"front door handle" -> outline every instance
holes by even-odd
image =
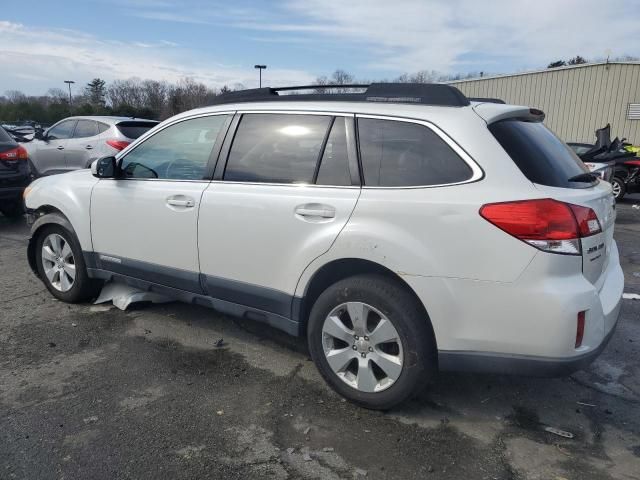
[[[335,208],[329,205],[314,203],[300,205],[295,208],[295,214],[304,217],[311,217],[328,219],[331,218],[335,218]]]
[[[64,146],[60,145],[58,146],[57,147],[58,150],[63,150],[64,148]]]
[[[193,208],[195,205],[195,201],[191,198],[180,196],[168,197],[166,202],[169,206],[187,208]]]
[[[89,150],[93,149],[93,146],[91,145],[86,145],[85,149]]]

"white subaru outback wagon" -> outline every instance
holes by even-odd
[[[611,186],[590,174],[570,149],[543,125],[543,111],[487,99],[469,99],[450,85],[378,84],[358,93],[284,95],[269,87],[222,95],[214,106],[182,113],[153,128],[116,156],[96,160],[91,169],[36,180],[24,195],[33,226],[28,255],[31,266],[56,298],[71,303],[94,298],[104,281],[115,280],[181,300],[267,323],[294,335],[306,335],[311,355],[324,379],[340,394],[365,407],[387,409],[411,396],[440,369],[558,376],[586,366],[603,350],[617,322],[624,282],[614,235],[615,207]]]

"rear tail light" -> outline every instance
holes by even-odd
[[[131,142],[120,140],[111,139],[106,141],[107,144],[112,147],[119,151],[120,151],[127,147],[130,143]]]
[[[577,316],[576,339],[575,344],[575,348],[579,348],[582,344],[584,335],[585,322],[585,318],[586,312],[584,311],[580,311]]]
[[[0,160],[24,160],[28,159],[28,153],[24,147],[19,146],[15,148],[7,151],[5,151],[0,153]]]
[[[541,250],[554,253],[581,255],[580,238],[587,237],[601,232],[601,226],[594,211],[590,208],[566,203],[551,199],[538,199],[488,204],[480,208],[480,215],[488,221],[511,235]]]

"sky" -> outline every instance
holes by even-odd
[[[262,84],[274,86],[308,84],[321,75],[329,75],[340,67],[360,79],[379,80],[422,70],[435,70],[444,74],[474,72],[507,73],[544,67],[553,60],[581,55],[589,59],[627,55],[640,56],[640,44],[636,34],[640,20],[640,1],[636,0],[356,0],[294,0],[272,1],[246,0],[32,0],[28,2],[5,2],[0,11],[0,95],[9,90],[20,90],[28,94],[45,94],[49,88],[66,88],[63,80],[75,80],[74,89],[80,89],[92,78],[99,77],[109,81],[134,77],[175,82],[187,76],[213,87],[241,84],[248,88],[258,86],[258,72],[252,67],[257,63],[267,65]]]

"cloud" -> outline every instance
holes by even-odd
[[[188,49],[169,41],[147,42],[127,42],[105,39],[80,31],[61,29],[38,29],[12,22],[0,21],[0,64],[12,66],[5,69],[0,77],[0,93],[10,89],[20,89],[27,93],[40,94],[52,87],[60,86],[63,80],[70,79],[75,80],[78,88],[93,78],[98,77],[108,80],[136,77],[175,82],[184,77],[189,77],[213,87],[242,83],[252,87],[257,80],[252,64],[245,66],[223,64],[211,58],[205,58]],[[274,85],[289,84],[293,82],[309,83],[314,77],[304,71],[281,69],[269,69],[269,82]]]
[[[424,69],[434,69],[446,72],[459,71],[469,64],[478,64],[478,59],[491,59],[497,69],[502,65],[543,66],[553,59],[571,57],[578,54],[591,58],[605,56],[606,49],[611,49],[615,55],[628,54],[640,55],[640,43],[630,40],[629,32],[634,31],[640,14],[640,3],[627,0],[610,0],[604,4],[599,0],[539,0],[535,1],[495,0],[490,1],[466,0],[406,0],[399,2],[384,0],[291,0],[287,5],[291,12],[306,19],[304,25],[252,24],[251,28],[273,31],[311,31],[357,43],[366,48],[369,67],[394,71],[414,71]]]

